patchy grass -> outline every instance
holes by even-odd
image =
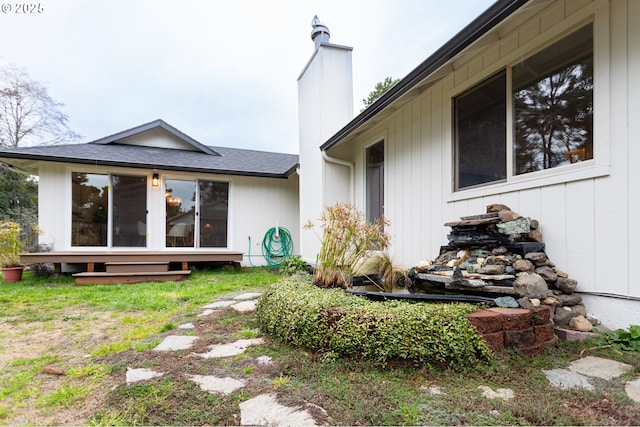
[[[327,410],[326,425],[640,425],[640,406],[630,402],[624,392],[624,382],[639,375],[640,355],[606,348],[592,349],[593,343],[560,343],[559,348],[533,359],[514,354],[497,355],[491,362],[479,362],[474,365],[425,366],[407,362],[391,362],[385,367],[354,359],[327,358],[303,348],[294,348],[263,336],[253,313],[239,313],[227,307],[209,316],[197,317],[202,306],[227,294],[260,289],[279,278],[261,269],[248,269],[241,272],[199,271],[184,283],[147,284],[115,286],[75,287],[65,279],[53,281],[29,280],[15,285],[1,284],[0,319],[0,425],[240,425],[239,404],[262,393],[275,393],[281,403],[295,406],[307,400]],[[582,354],[607,357],[633,365],[634,371],[620,379],[594,381],[598,391],[563,391],[550,386],[541,370],[564,367]],[[241,355],[219,359],[205,359],[192,356],[213,344],[258,337],[267,338],[264,345],[251,347]],[[228,376],[246,381],[246,386],[228,395],[206,393],[189,379],[189,375]],[[197,335],[196,347],[188,351],[163,353],[150,350],[168,334]],[[126,367],[148,368],[165,373],[162,377],[126,386]],[[513,389],[515,396],[510,400],[484,398],[479,386]],[[177,332],[177,325],[194,322],[195,330]],[[258,363],[257,358],[266,355],[273,359],[271,366]],[[62,369],[63,375],[46,374],[45,367]]]

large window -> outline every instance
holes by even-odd
[[[506,180],[510,177],[568,165],[593,159],[593,25],[589,24],[575,32],[460,95],[454,99],[455,167],[455,186],[457,190]],[[512,119],[513,133],[507,136],[507,117]],[[507,95],[510,86],[511,94]]]
[[[79,247],[105,247],[110,245],[114,247],[146,247],[147,180],[145,176],[110,175],[72,172],[72,226],[71,245]]]
[[[514,138],[515,174],[522,174],[593,159],[593,68],[592,27],[587,26],[513,67],[513,80]]]

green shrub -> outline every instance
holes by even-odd
[[[630,325],[628,330],[620,329],[600,333],[596,340],[596,344],[604,346],[610,346],[615,349],[632,352],[640,352],[640,325]]]
[[[414,303],[403,301],[392,301],[380,302],[350,295],[339,289],[320,289],[301,278],[283,280],[269,287],[260,298],[256,311],[259,323],[264,333],[297,347],[301,347],[338,357],[356,357],[382,364],[394,359],[412,360],[426,364],[453,362],[457,364],[490,359],[491,352],[481,337],[465,316],[478,308],[469,304],[448,304]]]
[[[299,256],[290,256],[292,257],[287,257],[283,259],[282,263],[279,268],[279,273],[285,275],[289,276],[301,272],[306,271],[307,265],[305,261]]]

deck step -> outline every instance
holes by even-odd
[[[86,272],[73,274],[76,285],[84,285],[121,284],[131,284],[145,282],[181,281],[186,279],[192,270],[174,270],[172,271],[158,271],[136,272]]]
[[[128,273],[163,272],[169,271],[169,262],[152,262],[148,261],[132,262],[128,262],[106,262],[105,265],[107,273]]]

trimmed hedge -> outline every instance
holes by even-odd
[[[404,301],[374,301],[350,295],[339,289],[321,289],[312,285],[305,278],[283,280],[269,287],[260,298],[256,310],[258,320],[263,332],[272,337],[296,346],[324,353],[326,357],[355,357],[384,364],[393,359],[407,359],[426,364],[439,363],[469,363],[479,360],[489,360],[492,353],[480,335],[465,317],[479,308],[470,304],[415,303]]]

